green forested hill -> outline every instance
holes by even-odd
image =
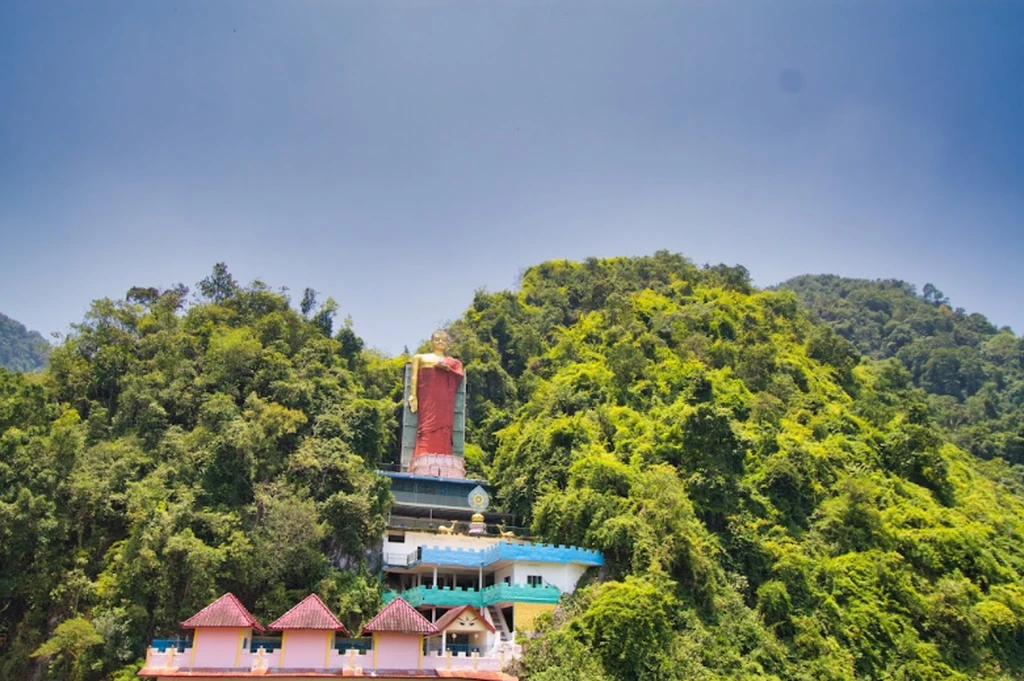
[[[34,331],[28,331],[24,325],[0,313],[0,366],[13,371],[36,371],[44,367],[49,349],[49,345],[39,333]]]
[[[531,643],[520,671],[527,679],[930,679],[1019,678],[1024,650],[1024,508],[1018,479],[1001,462],[989,463],[984,473],[971,455],[944,441],[910,372],[896,361],[862,361],[853,345],[805,312],[792,291],[755,292],[742,268],[697,268],[680,257],[662,253],[650,258],[545,263],[526,271],[520,292],[480,293],[455,329],[468,370],[474,432],[486,452],[482,463],[509,508],[527,517],[541,539],[599,547],[608,559],[606,582],[578,592],[544,638]]]
[[[1015,464],[1024,463],[1024,342],[1008,328],[997,328],[983,315],[952,308],[949,300],[931,284],[926,285],[921,296],[912,285],[896,280],[873,281],[843,278],[830,275],[807,275],[784,282],[779,287],[795,291],[800,299],[842,336],[854,343],[863,354],[880,359],[896,358],[909,370],[913,383],[925,391],[936,423],[952,441],[982,458],[1001,457]]]
[[[300,313],[290,309],[287,298],[259,282],[240,288],[222,265],[199,286],[202,300],[183,311],[187,288],[131,290],[126,301],[97,300],[86,318],[53,354],[44,376],[0,373],[0,679],[28,679],[44,670],[48,679],[130,679],[150,637],[176,634],[178,622],[229,589],[263,618],[275,617],[314,589],[354,626],[380,605],[375,575],[368,570],[364,549],[379,539],[390,497],[387,485],[372,470],[393,448],[400,365],[361,351],[361,344],[346,327],[333,334],[334,301],[318,306],[308,290]]]
[[[541,636],[529,642],[518,672],[532,681],[743,679],[1016,679],[1024,670],[1024,484],[1004,460],[980,461],[951,442],[910,370],[895,359],[863,359],[855,346],[807,312],[792,291],[756,291],[742,267],[698,268],[680,256],[660,252],[655,257],[547,263],[528,269],[517,292],[477,293],[465,315],[452,326],[453,353],[466,363],[470,416],[468,464],[497,486],[497,503],[521,516],[542,540],[599,548],[607,566],[563,605]],[[129,678],[149,635],[168,633],[176,621],[229,588],[263,617],[274,616],[314,587],[352,625],[374,609],[378,595],[363,552],[379,531],[389,494],[370,470],[393,455],[402,361],[369,354],[348,328],[332,329],[333,300],[318,307],[310,294],[294,312],[285,297],[258,282],[242,289],[220,265],[200,286],[201,302],[184,309],[184,289],[133,289],[126,302],[101,301],[59,349],[42,377],[0,373],[0,594],[12,594],[0,611],[0,678],[25,678],[40,659],[50,679]]]

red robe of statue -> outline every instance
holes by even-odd
[[[431,367],[419,369],[417,379],[418,421],[414,452],[414,456],[429,454],[440,455],[452,455],[452,436],[454,417],[455,400],[459,385],[464,375],[463,364],[457,359],[445,356],[444,361],[451,371]]]

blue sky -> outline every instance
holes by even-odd
[[[935,283],[957,305],[1024,332],[1024,268],[1024,2],[542,2],[495,0],[460,2],[181,0],[138,2],[7,0],[0,4],[0,311],[46,334],[79,320],[94,297],[121,297],[130,286],[193,285],[223,260],[239,280],[261,279],[298,297],[306,285],[337,299],[367,343],[392,352],[416,345],[438,324],[461,314],[477,288],[509,289],[523,268],[547,259],[680,252],[698,263],[741,263],[765,286],[805,272]]]

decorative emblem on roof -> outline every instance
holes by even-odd
[[[487,493],[482,487],[478,485],[468,494],[468,502],[470,507],[477,513],[481,513],[488,508],[489,502],[489,497]]]

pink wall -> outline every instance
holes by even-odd
[[[321,630],[289,630],[284,633],[281,658],[279,665],[283,668],[324,668],[327,663],[328,639],[332,632]]]
[[[248,650],[244,651],[244,655],[238,655],[243,638],[251,640],[251,630],[235,628],[196,628],[194,636],[194,656],[190,656],[190,666],[195,667],[222,668],[236,667],[236,659],[243,665],[247,665],[249,661]]]
[[[383,632],[375,635],[375,661],[374,668],[395,670],[400,669],[414,670],[419,668],[423,637],[420,635]]]

